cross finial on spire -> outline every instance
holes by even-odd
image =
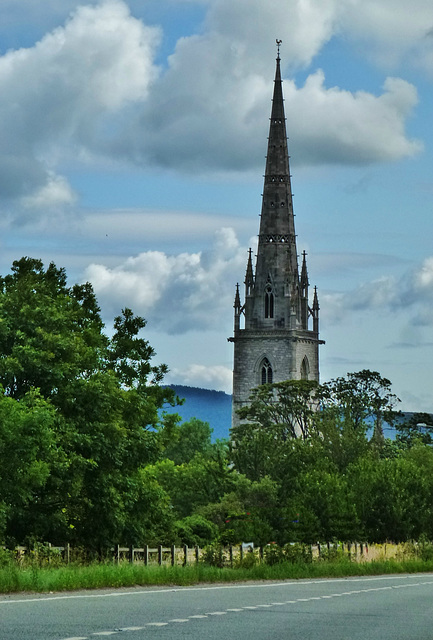
[[[277,51],[277,58],[280,59],[280,47],[282,43],[282,40],[276,39]]]

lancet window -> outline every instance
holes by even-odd
[[[271,384],[273,381],[273,373],[271,365],[268,359],[266,358],[265,358],[262,363],[261,368],[261,384],[267,384],[267,383]]]
[[[309,363],[307,358],[306,355],[302,361],[300,375],[301,373],[301,379],[306,380],[310,379],[309,378]]]
[[[274,296],[271,284],[267,284],[265,288],[265,296],[264,300],[265,312],[265,318],[274,318]]]

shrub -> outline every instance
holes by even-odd
[[[224,547],[219,544],[212,544],[205,547],[204,552],[201,559],[204,564],[215,567],[222,568],[225,564]]]
[[[307,545],[300,543],[289,543],[282,547],[275,544],[269,545],[264,549],[264,557],[265,563],[271,566],[277,564],[287,562],[291,564],[308,564],[312,563],[312,555],[311,548]]]

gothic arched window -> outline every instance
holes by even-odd
[[[265,318],[273,318],[274,316],[274,295],[272,290],[272,286],[269,284],[267,284],[265,290],[265,297],[264,301],[265,305]]]
[[[309,378],[309,363],[307,358],[306,355],[302,361],[300,375],[301,373],[301,379],[306,380],[310,379]]]
[[[262,363],[261,368],[261,384],[267,384],[267,383],[271,384],[273,380],[273,373],[271,365],[268,359],[266,358],[265,358]]]

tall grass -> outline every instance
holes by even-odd
[[[118,565],[110,563],[96,563],[88,566],[72,565],[61,567],[40,567],[34,566],[21,568],[13,563],[0,568],[0,593],[29,592],[54,592],[83,589],[112,588],[159,585],[191,585],[201,583],[231,582],[253,580],[278,580],[377,575],[382,574],[428,572],[433,571],[433,560],[426,561],[418,559],[377,561],[357,563],[344,559],[336,562],[328,561],[308,563],[292,563],[284,562],[270,566],[266,564],[256,564],[250,567],[226,568],[213,567],[201,563],[187,566],[147,566],[126,563]]]

